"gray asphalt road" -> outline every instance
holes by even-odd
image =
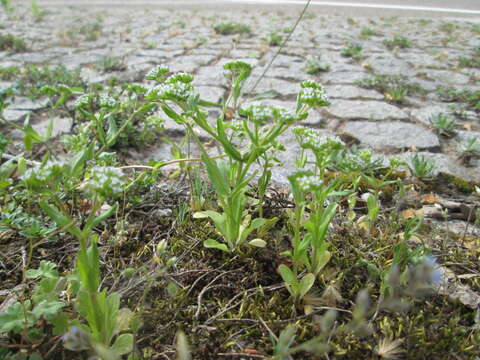
[[[468,17],[480,21],[480,0],[457,0],[453,2],[449,0],[342,0],[324,1],[320,0],[312,0],[310,10],[326,14],[330,13],[343,14],[350,16],[409,16],[432,17]],[[187,8],[199,10],[204,9],[223,11],[234,11],[242,9],[270,10],[274,9],[287,10],[294,8],[301,8],[307,0],[75,0],[39,0],[39,4],[45,6],[84,6],[104,8],[114,7],[157,8]]]

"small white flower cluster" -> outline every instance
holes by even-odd
[[[116,105],[117,104],[115,99],[113,97],[106,95],[101,95],[99,99],[99,105],[100,107],[109,108],[114,108]]]
[[[280,121],[283,122],[291,124],[298,121],[299,119],[298,115],[293,111],[283,108],[276,108],[278,115]]]
[[[170,83],[160,84],[154,87],[147,92],[147,96],[153,95],[163,99],[177,98],[180,99],[187,99],[193,92],[193,88],[191,84],[187,83],[179,82],[174,83]]]
[[[295,128],[293,131],[299,138],[302,147],[311,149],[314,151],[321,151],[327,148],[332,147],[343,147],[345,144],[341,139],[336,136],[325,136],[319,131],[315,129],[305,128]]]
[[[319,176],[313,175],[304,175],[298,178],[297,179],[297,183],[299,187],[300,187],[302,191],[307,192],[314,191],[320,188],[323,184],[323,182]]]
[[[62,172],[65,165],[63,162],[50,160],[42,166],[40,164],[28,169],[25,174],[20,178],[25,181],[29,181],[46,182],[51,176],[59,174]]]
[[[89,185],[92,190],[97,193],[104,196],[109,196],[118,194],[123,191],[123,185],[126,183],[123,179],[123,174],[121,170],[117,168],[105,166],[106,167],[94,167],[92,170],[92,175],[89,181]]]
[[[75,109],[76,108],[80,108],[89,104],[91,99],[89,94],[85,94],[83,95],[82,95],[78,98],[76,100],[74,104]]]
[[[274,117],[274,112],[272,107],[266,105],[262,105],[261,104],[257,105],[252,105],[245,109],[243,109],[245,112],[249,117],[249,119],[255,123],[260,124],[266,121],[271,121]]]
[[[151,70],[145,77],[148,80],[156,80],[165,75],[168,73],[169,73],[169,68],[165,65],[161,65]]]
[[[323,87],[319,88],[307,87],[301,89],[300,94],[300,100],[301,102],[311,106],[325,106],[329,104],[329,100]]]
[[[179,82],[184,83],[188,83],[192,82],[194,78],[193,77],[192,75],[184,72],[180,72],[170,75],[166,81],[166,83],[175,83]]]

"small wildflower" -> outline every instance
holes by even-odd
[[[299,115],[298,116],[296,112],[283,108],[274,108],[274,111],[276,115],[276,117],[280,122],[285,123],[290,125],[302,120],[304,120],[308,115],[308,113],[306,113]]]
[[[234,74],[244,74],[245,77],[251,74],[252,67],[250,64],[240,61],[233,61],[225,64],[224,65],[224,69],[230,71]]]
[[[297,128],[293,129],[294,134],[296,135],[301,147],[308,149],[310,149],[315,152],[322,151],[328,149],[332,149],[343,148],[345,144],[341,139],[336,136],[327,136],[323,135],[319,130],[302,127]]]
[[[162,80],[165,76],[165,75],[169,73],[170,70],[169,69],[166,65],[161,65],[151,70],[145,77],[145,79],[150,80],[154,80],[158,81]]]
[[[74,104],[74,107],[78,109],[79,108],[81,108],[90,104],[90,100],[91,98],[89,94],[85,94],[83,95],[82,95],[78,98],[76,100]]]
[[[92,176],[89,180],[89,187],[93,192],[105,197],[114,196],[120,194],[123,190],[123,186],[125,183],[122,172],[119,168],[104,166],[106,167],[94,167],[91,172],[92,172]]]
[[[176,82],[178,83],[170,83],[160,84],[154,87],[147,92],[147,97],[152,97],[157,98],[163,100],[185,100],[193,94],[193,86],[188,83]]]
[[[262,125],[264,122],[273,120],[274,116],[274,112],[272,107],[266,105],[260,104],[258,105],[251,105],[247,108],[243,108],[240,110],[240,114],[248,117],[250,121],[251,121],[258,125]]]
[[[116,104],[116,100],[113,97],[105,95],[101,95],[99,99],[99,106],[104,108],[111,109],[115,107],[117,103]]]
[[[310,192],[315,191],[322,188],[323,182],[321,178],[319,176],[311,174],[304,174],[306,175],[299,176],[296,180],[298,185],[303,192]]]
[[[170,76],[166,81],[166,83],[174,84],[179,82],[182,83],[191,83],[193,80],[194,79],[192,75],[184,72],[179,72]]]
[[[325,89],[319,84],[313,81],[303,81],[301,84],[301,89],[299,95],[299,101],[312,107],[319,106],[326,106],[331,105],[327,97]]]
[[[44,183],[48,181],[54,177],[61,175],[63,171],[65,164],[61,162],[49,160],[46,164],[42,165],[36,165],[31,168],[29,168],[21,178],[24,182],[31,183],[35,182],[38,183]]]

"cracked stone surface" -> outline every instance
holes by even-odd
[[[347,120],[408,120],[408,115],[399,108],[384,102],[375,101],[345,100],[335,100],[326,110],[327,112],[336,117]]]
[[[398,122],[371,122],[360,121],[356,122],[348,122],[341,127],[341,131],[356,138],[362,143],[376,150],[407,149],[411,148],[424,149],[437,149],[440,145],[439,139],[436,135],[420,126],[413,124]]]
[[[0,13],[1,32],[14,34],[26,40],[28,50],[20,53],[0,51],[0,68],[15,66],[23,69],[29,66],[62,65],[71,70],[79,70],[83,80],[91,84],[101,84],[115,78],[120,82],[131,81],[145,85],[143,78],[148,71],[160,64],[168,65],[172,70],[192,73],[197,91],[203,99],[214,102],[227,96],[230,84],[224,76],[223,66],[227,61],[240,60],[253,65],[252,76],[246,87],[245,101],[251,102],[253,95],[273,90],[277,97],[263,102],[293,109],[301,80],[312,79],[324,84],[331,103],[329,107],[311,111],[308,118],[299,125],[318,128],[326,126],[325,133],[333,135],[348,133],[359,141],[362,147],[371,147],[377,154],[411,156],[408,150],[415,149],[438,163],[439,170],[480,182],[479,159],[472,159],[469,168],[461,163],[458,143],[480,135],[479,110],[458,99],[444,99],[437,92],[437,87],[452,87],[456,90],[480,91],[480,69],[460,66],[460,57],[473,57],[480,44],[478,28],[470,19],[451,20],[456,29],[448,35],[440,29],[445,20],[432,18],[427,23],[421,19],[404,17],[395,19],[359,17],[352,22],[346,16],[326,14],[312,10],[312,16],[305,18],[253,92],[248,92],[276,53],[279,47],[269,46],[265,40],[272,31],[281,32],[295,23],[296,13],[271,11],[267,13],[256,12],[254,6],[234,12],[222,11],[212,7],[190,10],[184,8],[172,10],[158,6],[148,9],[132,6],[105,9],[74,4],[49,8],[42,21],[36,23],[26,2],[19,5],[17,17],[9,18],[4,12]],[[358,81],[376,74],[401,75],[410,83],[418,83],[426,92],[407,93],[405,102],[400,104],[389,101],[390,95],[377,88],[367,89],[359,86]],[[35,127],[44,132],[46,98],[31,100],[17,93],[9,102],[3,116],[10,121],[21,121],[30,113]],[[274,169],[275,178],[285,182],[289,173],[295,170],[295,158],[299,149],[291,132],[281,137],[287,150],[278,155],[285,165]],[[439,113],[444,113],[457,121],[457,134],[452,140],[437,136],[430,128],[430,118]],[[162,141],[145,152],[139,151],[131,156],[139,161],[170,159],[170,146]],[[213,26],[222,22],[238,22],[251,26],[250,36],[216,34]],[[183,127],[159,112],[166,121],[166,135],[179,144],[184,134]],[[119,57],[126,66],[123,70],[108,72],[102,70],[98,63],[110,57]],[[399,34],[409,39],[411,47],[387,49],[383,42]],[[350,42],[359,43],[363,49],[358,59],[341,55]],[[55,117],[54,134],[60,134],[68,130],[71,124],[67,119]],[[16,79],[3,78],[0,71],[0,93],[17,86]],[[329,66],[329,71],[307,74],[307,65],[313,61],[320,66]],[[366,38],[360,37],[363,27],[375,29],[379,34]],[[219,110],[209,108],[209,120],[213,120]],[[98,27],[95,33],[89,27]]]

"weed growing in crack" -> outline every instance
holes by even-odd
[[[221,23],[214,26],[214,30],[217,34],[224,35],[235,35],[233,34],[250,35],[252,32],[251,27],[245,24],[233,23]]]
[[[436,166],[434,162],[421,155],[415,154],[410,160],[408,164],[409,169],[412,175],[422,180],[428,180],[433,178],[435,172]]]
[[[403,49],[412,47],[412,43],[411,40],[405,37],[401,36],[396,36],[392,39],[384,39],[383,44],[390,50],[399,49]]]
[[[456,124],[454,119],[449,118],[446,114],[442,113],[440,113],[431,117],[429,121],[431,125],[439,134],[444,136],[449,137],[453,136],[455,134],[455,130]]]
[[[2,51],[23,52],[27,50],[27,46],[24,40],[11,34],[0,34],[0,51]]]
[[[347,47],[341,53],[342,56],[347,57],[354,58],[352,59],[358,60],[363,59],[365,56],[362,51],[363,51],[363,47],[359,44],[355,43],[349,43]]]

